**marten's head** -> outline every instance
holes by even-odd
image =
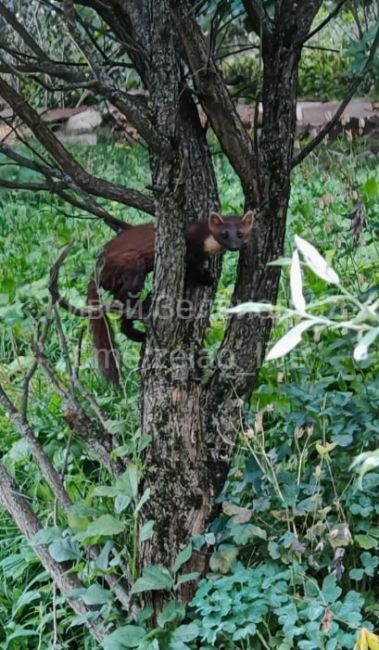
[[[234,216],[222,216],[215,212],[211,212],[209,218],[209,229],[216,242],[224,248],[233,251],[240,250],[243,245],[248,241],[253,225],[253,213],[250,209],[242,217]]]

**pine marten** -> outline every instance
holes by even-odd
[[[133,226],[126,225],[123,231],[106,244],[100,260],[100,269],[97,277],[90,280],[88,288],[88,302],[93,306],[100,304],[99,287],[109,291],[115,299],[131,308],[137,303],[147,275],[153,270],[155,249],[155,227],[153,222],[148,224]],[[186,236],[187,256],[186,261],[187,273],[200,284],[209,284],[212,280],[207,264],[208,256],[218,254],[227,250],[238,251],[248,239],[253,225],[253,212],[249,211],[243,216],[224,216],[212,211],[207,222],[189,222],[186,226]],[[106,315],[99,316],[90,320],[94,343],[101,372],[107,380],[115,384],[119,384],[119,372],[114,353],[114,345],[111,327]],[[142,342],[145,337],[145,333],[133,327],[133,320],[121,315],[121,332],[131,340]]]

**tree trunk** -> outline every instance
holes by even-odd
[[[206,382],[196,365],[208,316],[204,319],[181,322],[176,316],[168,321],[157,315],[153,319],[142,363],[142,429],[153,437],[147,452],[145,482],[151,489],[151,497],[145,508],[145,519],[155,519],[154,537],[142,546],[140,560],[142,566],[159,563],[171,568],[180,551],[193,535],[204,532],[215,514],[215,499],[226,480],[231,449],[224,439],[232,438],[241,415],[241,401],[249,398],[264,357],[265,347],[271,327],[271,319],[253,315],[231,319],[217,359],[216,369]],[[256,206],[255,226],[250,244],[240,257],[234,303],[248,300],[276,302],[280,270],[266,265],[282,254],[287,210],[290,193],[290,175],[296,119],[297,72],[301,49],[294,45],[293,34],[306,34],[320,2],[314,2],[308,12],[298,10],[295,3],[288,2],[277,15],[274,28],[263,40],[264,77],[263,88],[264,117],[259,158],[250,169],[251,182],[244,181],[246,207]],[[157,195],[158,245],[155,272],[155,294],[162,296],[161,287],[171,286],[163,267],[174,253],[171,242],[172,212],[179,216],[180,204],[186,215],[195,198],[197,214],[204,214],[215,206],[215,196],[213,173],[201,162],[210,158],[204,135],[199,130],[197,115],[192,111],[193,137],[188,148],[187,112],[179,112],[181,123],[178,161],[185,157],[179,196],[174,179],[168,196]],[[168,300],[169,308],[175,309],[176,299],[190,296],[197,310],[202,302],[198,294],[209,296],[207,291],[185,291],[178,282],[178,292]],[[184,571],[205,571],[206,556],[194,553]],[[160,171],[155,174],[159,184],[170,176],[178,166],[176,159],[173,164],[160,161]],[[186,586],[182,593],[184,599],[191,596],[191,587]],[[223,357],[233,363],[226,372]],[[160,595],[155,606],[161,607],[162,599]]]
[[[188,219],[206,220],[210,211],[219,208],[216,181],[210,151],[194,99],[200,102],[224,152],[241,181],[246,208],[255,208],[255,222],[250,243],[241,251],[233,301],[276,301],[280,270],[267,264],[282,254],[287,210],[290,194],[290,174],[293,152],[298,66],[302,47],[322,0],[279,0],[271,18],[260,0],[242,0],[253,28],[261,38],[264,69],[262,93],[263,123],[259,142],[254,142],[242,124],[214,58],[210,41],[195,20],[197,3],[187,0],[109,0],[78,0],[75,4],[87,6],[99,14],[126,50],[141,80],[148,99],[133,100],[131,94],[118,88],[107,74],[105,58],[98,64],[99,52],[77,43],[88,63],[92,89],[116,105],[139,130],[149,149],[154,205],[150,197],[98,179],[85,171],[51,132],[38,115],[4,79],[0,79],[0,91],[57,163],[57,169],[22,158],[52,184],[58,178],[60,191],[73,188],[83,202],[97,215],[100,208],[87,197],[99,195],[138,207],[156,216],[156,248],[153,295],[147,339],[141,358],[141,429],[153,437],[146,453],[145,487],[151,487],[151,497],[143,509],[143,518],[155,520],[154,537],[140,546],[140,567],[160,563],[169,568],[193,535],[204,532],[215,513],[215,500],[227,476],[231,447],[224,440],[233,439],[240,419],[242,403],[249,399],[263,360],[272,320],[261,315],[231,316],[213,370],[208,367],[204,342],[221,262],[212,261],[215,280],[212,287],[196,286],[186,271],[184,230]],[[31,42],[37,74],[53,76],[85,87],[89,79],[78,70],[51,60]],[[194,553],[184,571],[206,570],[206,557]],[[71,29],[75,41],[75,7],[67,1]],[[192,592],[187,585],[180,595],[187,600]],[[15,60],[12,68],[5,63],[5,73],[12,72],[18,64]],[[162,596],[155,600],[156,609],[162,608]],[[13,16],[16,31],[23,36]]]

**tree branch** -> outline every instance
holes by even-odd
[[[371,47],[369,54],[362,72],[356,78],[352,83],[344,100],[340,104],[337,110],[330,121],[323,127],[311,142],[302,149],[298,155],[293,158],[291,166],[293,168],[302,162],[324,139],[338,122],[348,104],[364,79],[370,68],[379,44],[379,27]]]
[[[101,219],[110,227],[117,232],[128,227],[126,223],[113,216],[101,206],[91,199],[90,195],[80,192],[83,198],[82,202],[63,190],[68,189],[78,190],[75,186],[71,189],[66,176],[66,181],[57,180],[56,177],[63,176],[61,171],[45,165],[41,163],[37,163],[33,160],[22,155],[5,145],[0,145],[0,152],[16,162],[21,166],[31,169],[44,176],[46,180],[45,183],[24,183],[15,181],[0,179],[0,186],[12,190],[41,191],[49,191],[54,193],[73,206],[93,214]]]
[[[77,162],[43,121],[38,114],[17,91],[13,88],[0,76],[0,94],[31,130],[37,139],[45,148],[55,160],[68,177],[68,179],[73,185],[90,194],[113,200],[142,210],[150,214],[154,214],[153,199],[135,190],[129,189],[91,175]]]
[[[10,65],[13,72],[20,74],[25,73],[33,74],[37,72],[64,79],[76,88],[91,88],[99,93],[123,113],[152,149],[159,151],[164,145],[153,124],[145,103],[139,98],[133,97],[115,86],[112,79],[106,72],[105,66],[106,62],[98,51],[91,49],[88,42],[82,39],[76,24],[73,2],[69,0],[65,2],[66,25],[68,26],[68,32],[76,45],[84,55],[93,72],[92,77],[78,72],[69,64],[52,61],[16,18],[15,14],[4,8],[7,21],[37,56],[37,60],[30,63],[15,66],[8,61],[4,62],[5,66],[2,70],[6,72],[6,66]]]
[[[345,4],[346,0],[340,0],[340,1],[324,20],[315,28],[311,31],[309,33],[304,39],[296,44],[296,46],[302,45],[309,40],[319,32],[337,15],[344,4]]]
[[[39,58],[44,59],[46,55],[23,25],[18,21],[16,15],[6,7],[4,3],[0,1],[0,14],[4,19],[6,23],[10,25],[19,35],[32,52]]]
[[[58,287],[59,275],[60,269],[73,246],[74,242],[72,242],[65,247],[50,271],[50,275],[49,290],[52,297],[53,305],[58,304],[64,309],[70,313],[81,318],[99,318],[108,313],[112,313],[123,314],[127,317],[136,318],[136,309],[134,308],[129,313],[126,306],[118,301],[113,302],[107,305],[95,306],[90,306],[79,308],[73,305],[65,298],[61,295]],[[144,321],[144,315],[138,313],[138,320]]]
[[[255,32],[259,37],[263,36],[264,37],[268,35],[272,30],[272,22],[270,18],[262,4],[260,0],[242,0],[246,13],[248,16]]]
[[[32,541],[34,537],[43,527],[41,523],[29,505],[28,501],[21,493],[9,475],[2,463],[0,463],[0,504],[5,508],[27,540],[33,545],[34,551],[60,591],[69,601],[70,605],[77,615],[89,614],[91,610],[81,600],[68,598],[73,590],[80,589],[84,587],[75,573],[69,571],[72,563],[54,561],[45,545],[34,545]],[[101,643],[110,631],[104,628],[103,623],[96,623],[86,620],[85,624],[94,638]]]
[[[11,401],[0,384],[0,403],[7,413],[18,431],[27,441],[31,452],[48,484],[65,511],[70,508],[72,504],[58,473],[43,450],[31,428],[25,423],[22,420],[21,414]]]
[[[193,77],[199,99],[220,142],[222,148],[242,182],[246,192],[251,194],[256,185],[254,169],[254,155],[252,143],[248,133],[243,125],[229,94],[226,85],[209,52],[205,38],[199,26],[193,17],[189,15],[187,4],[182,0],[171,0],[171,11],[181,36]]]

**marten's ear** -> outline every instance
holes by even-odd
[[[211,212],[209,216],[209,225],[210,229],[220,227],[224,225],[224,222],[222,216],[216,212]]]
[[[252,210],[248,210],[244,215],[241,220],[245,227],[250,230],[252,229],[254,218],[254,214]]]

